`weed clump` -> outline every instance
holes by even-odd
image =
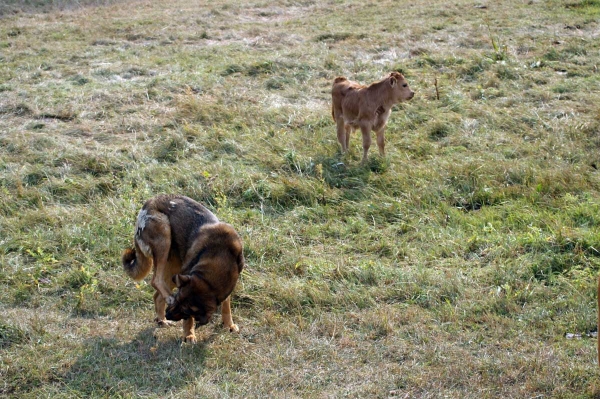
[[[16,326],[0,321],[0,349],[5,349],[11,346],[11,345],[23,343],[29,341],[29,335],[27,332]]]
[[[189,145],[185,139],[179,135],[171,135],[170,137],[166,137],[165,139],[158,142],[157,143],[154,149],[154,157],[157,161],[162,162],[166,162],[173,163],[184,157]]]
[[[445,122],[440,121],[436,121],[431,124],[428,129],[428,137],[432,140],[437,141],[445,138],[449,136],[453,132],[454,128],[453,126]]]

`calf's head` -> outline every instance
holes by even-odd
[[[392,72],[387,79],[393,92],[394,102],[398,102],[407,101],[413,98],[415,94],[410,88],[404,76],[400,73],[396,72]]]
[[[176,285],[178,289],[176,293],[172,298],[172,303],[166,308],[166,319],[176,321],[193,317],[196,321],[197,325],[202,325],[207,324],[217,307],[217,301],[215,297],[209,293],[205,283],[202,279],[195,275],[180,275],[173,276],[173,281]]]

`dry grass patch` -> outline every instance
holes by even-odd
[[[598,396],[596,353],[596,278],[600,265],[598,145],[598,2],[556,0],[494,4],[423,2],[399,6],[396,2],[314,1],[191,4],[180,0],[168,5],[153,1],[39,1],[25,5],[11,0],[0,5],[0,235],[0,394],[9,397],[254,397],[497,398],[546,397],[577,398]],[[162,192],[181,193],[201,201],[242,234],[247,265],[233,298],[233,314],[242,331],[238,336],[223,332],[218,320],[198,330],[199,345],[180,345],[178,328],[156,329],[152,321],[152,287],[126,280],[119,264],[120,253],[130,242],[135,216],[145,199]],[[360,165],[361,140],[356,132],[347,155],[340,155],[330,108],[331,81],[336,75],[371,83],[393,70],[401,70],[418,96],[393,110],[386,132],[387,158],[373,156],[367,165]]]

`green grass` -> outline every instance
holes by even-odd
[[[349,1],[197,2],[196,1],[5,1],[0,8],[0,394],[12,398],[186,397],[521,398],[592,398],[600,396],[596,350],[596,280],[600,266],[600,125],[598,1],[489,2],[485,9],[470,1],[409,3]],[[148,281],[137,284],[123,274],[119,254],[131,242],[136,214],[146,198],[162,192],[185,194],[200,201],[240,232],[248,265],[233,296],[233,316],[241,328],[239,336],[223,332],[218,320],[198,330],[198,345],[180,345],[181,327],[156,329],[153,323],[152,289]],[[362,166],[360,133],[351,138],[349,155],[340,154],[331,114],[330,87],[336,75],[367,83],[400,69],[418,95],[393,110],[386,132],[386,158],[371,147],[369,162]]]

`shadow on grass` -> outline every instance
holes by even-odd
[[[386,172],[389,167],[389,161],[385,158],[375,156],[371,156],[365,164],[361,163],[360,160],[353,159],[348,155],[337,154],[337,156],[333,157],[322,156],[315,159],[316,163],[322,165],[322,178],[329,186],[342,189],[346,192],[346,196],[353,197],[361,197],[363,191],[369,184],[371,174],[382,174]]]
[[[161,395],[192,382],[203,370],[207,354],[207,340],[200,341],[195,345],[183,344],[178,340],[158,341],[154,336],[154,327],[141,331],[132,341],[124,342],[111,338],[95,337],[85,341],[82,353],[62,378],[62,382],[71,391],[83,397],[95,397],[99,396],[114,397],[149,395]]]

